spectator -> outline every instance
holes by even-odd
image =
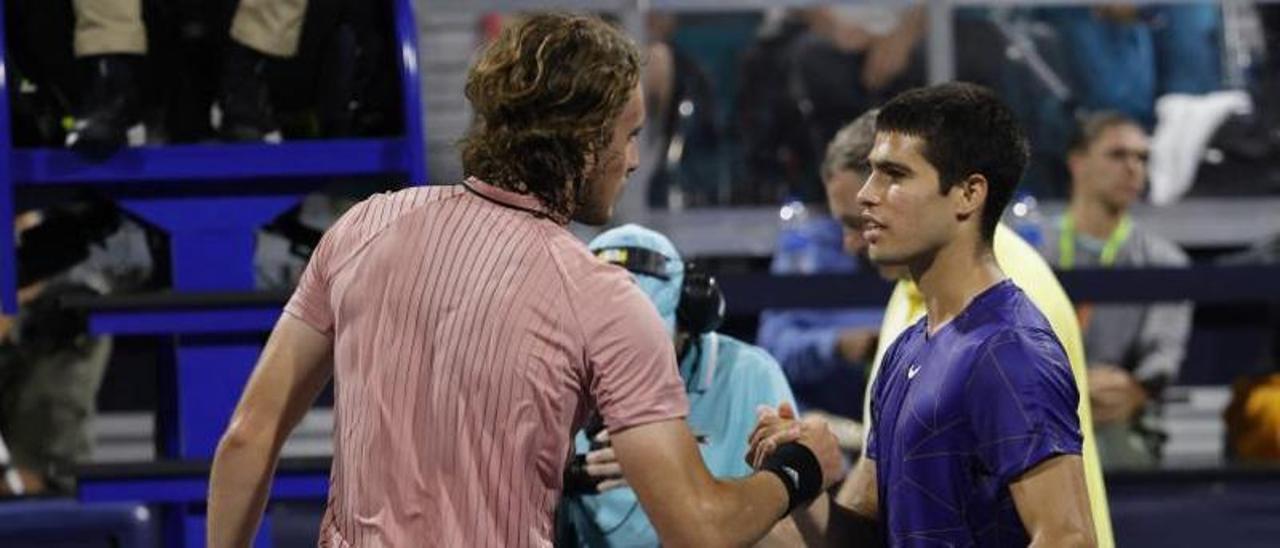
[[[1145,128],[1153,128],[1155,99],[1166,93],[1204,93],[1218,89],[1220,79],[1219,52],[1220,17],[1214,4],[1190,4],[1142,9],[1126,3],[1093,7],[1061,7],[1041,10],[1040,17],[1054,28],[1063,43],[1070,80],[1080,106],[1088,111],[1115,110],[1134,118]]]
[[[0,430],[8,444],[13,468],[22,477],[24,494],[38,494],[47,490],[67,492],[75,485],[69,466],[90,456],[92,446],[89,425],[96,413],[96,397],[112,347],[111,337],[88,334],[85,313],[63,308],[60,297],[115,293],[137,288],[149,279],[153,266],[147,236],[141,226],[123,218],[112,205],[101,202],[78,202],[19,215],[19,315],[0,318]]]
[[[757,342],[777,358],[793,387],[803,411],[820,410],[848,418],[860,417],[861,403],[857,395],[863,394],[867,363],[874,353],[879,312],[860,309],[766,310],[762,317]],[[853,273],[865,267],[858,257],[866,246],[860,235],[860,217],[854,199],[867,175],[866,157],[870,150],[874,115],[872,111],[838,132],[829,145],[821,170],[833,217],[814,217],[793,228],[784,228],[770,269],[773,274]],[[807,260],[791,261],[788,256],[805,255]]]
[[[69,147],[91,150],[112,150],[126,144],[127,130],[140,122],[141,112],[139,80],[140,58],[147,53],[147,38],[143,21],[141,0],[75,0],[75,55],[93,65],[87,96],[66,142]],[[230,47],[225,56],[219,101],[222,114],[221,133],[224,138],[235,141],[279,140],[278,128],[272,112],[264,70],[269,58],[289,58],[296,53],[307,0],[240,0],[232,23]]]
[[[1191,303],[1162,303],[1147,305],[1093,305],[1076,302],[1089,366],[1089,392],[1102,460],[1107,467],[1148,467],[1157,465],[1164,436],[1158,424],[1159,400],[1163,388],[1176,378],[1184,356],[1191,324]],[[1129,267],[1187,267],[1190,259],[1176,245],[1134,223],[1128,212],[1144,190],[1149,139],[1139,122],[1121,113],[1103,112],[1086,118],[1069,150],[1067,161],[1072,183],[1072,195],[1067,212],[1047,230],[1041,252],[1058,269]]]
[[[687,420],[700,441],[701,456],[712,474],[718,477],[747,476],[753,471],[744,460],[758,405],[775,406],[794,399],[777,363],[762,349],[715,332],[722,318],[723,300],[713,278],[685,263],[667,237],[637,225],[626,225],[598,235],[588,246],[601,259],[626,268],[651,300],[670,330],[691,407]],[[559,545],[602,546],[656,546],[660,541],[633,492],[626,486],[602,424],[596,421],[574,437],[579,458],[567,474],[564,512],[576,539],[560,537]]]
[[[756,43],[743,59],[738,118],[747,164],[747,176],[756,179],[748,184],[769,187],[785,184],[785,194],[807,202],[821,201],[824,193],[816,167],[821,161],[822,151],[842,126],[897,92],[924,83],[923,60],[918,46],[925,29],[925,12],[920,6],[905,8],[886,6],[837,6],[775,14],[762,28]]]

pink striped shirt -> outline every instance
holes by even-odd
[[[373,197],[355,206],[325,234],[285,311],[333,337],[335,386],[334,457],[329,498],[320,536],[320,546],[552,546],[553,515],[571,445],[570,435],[596,407],[611,431],[687,415],[688,407],[669,337],[654,308],[623,270],[596,260],[564,226],[529,213],[541,207],[535,197],[511,193],[470,178],[465,185],[413,188]]]

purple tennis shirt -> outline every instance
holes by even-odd
[[[866,454],[876,462],[882,528],[890,546],[1027,546],[1029,539],[1010,493],[1009,485],[1034,466],[1056,455],[1081,453],[1082,438],[1077,411],[1078,394],[1066,354],[1043,315],[1014,283],[1004,280],[980,294],[957,317],[929,335],[923,318],[901,335],[888,350],[872,393],[872,427]]]

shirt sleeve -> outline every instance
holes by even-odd
[[[1065,354],[1060,344],[1049,333],[1011,331],[994,336],[980,347],[965,389],[966,410],[974,437],[977,456],[988,472],[1004,484],[1010,483],[1037,464],[1057,454],[1081,454],[1082,438],[1077,410],[1079,395]]]
[[[622,277],[616,291],[605,291],[590,303],[594,312],[583,316],[587,337],[587,361],[592,372],[589,389],[608,430],[613,433],[644,424],[687,416],[689,407],[683,383],[680,378],[672,340],[653,305],[629,279]]]
[[[327,230],[314,250],[289,301],[285,305],[284,312],[296,317],[320,332],[333,333],[334,316],[330,298],[330,281],[336,261],[335,256],[341,252],[355,218],[359,217],[367,201],[354,206]]]

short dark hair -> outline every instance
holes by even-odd
[[[1028,143],[1011,110],[990,90],[975,84],[952,82],[903,92],[882,106],[876,122],[876,133],[898,133],[920,138],[923,142],[922,156],[939,172],[940,192],[946,193],[955,185],[974,174],[984,175],[988,182],[988,191],[981,220],[982,236],[990,242],[1003,211],[1010,200],[1022,176],[1029,157]]]
[[[1078,153],[1086,150],[1105,132],[1113,127],[1124,126],[1132,126],[1140,129],[1144,127],[1135,119],[1118,111],[1104,110],[1085,115],[1080,121],[1072,135],[1068,149],[1068,153]]]
[[[865,112],[856,119],[839,130],[827,146],[821,169],[821,177],[825,183],[839,170],[857,170],[864,173],[869,171],[868,157],[874,144],[875,125],[878,109],[872,109]]]
[[[464,92],[476,115],[470,130],[460,145],[464,171],[496,186],[538,197],[555,217],[564,220],[571,218],[586,196],[588,161],[609,146],[613,128],[640,78],[641,57],[637,46],[619,30],[595,16],[560,13],[544,13],[529,16],[504,29],[500,36],[485,49],[469,71]]]

